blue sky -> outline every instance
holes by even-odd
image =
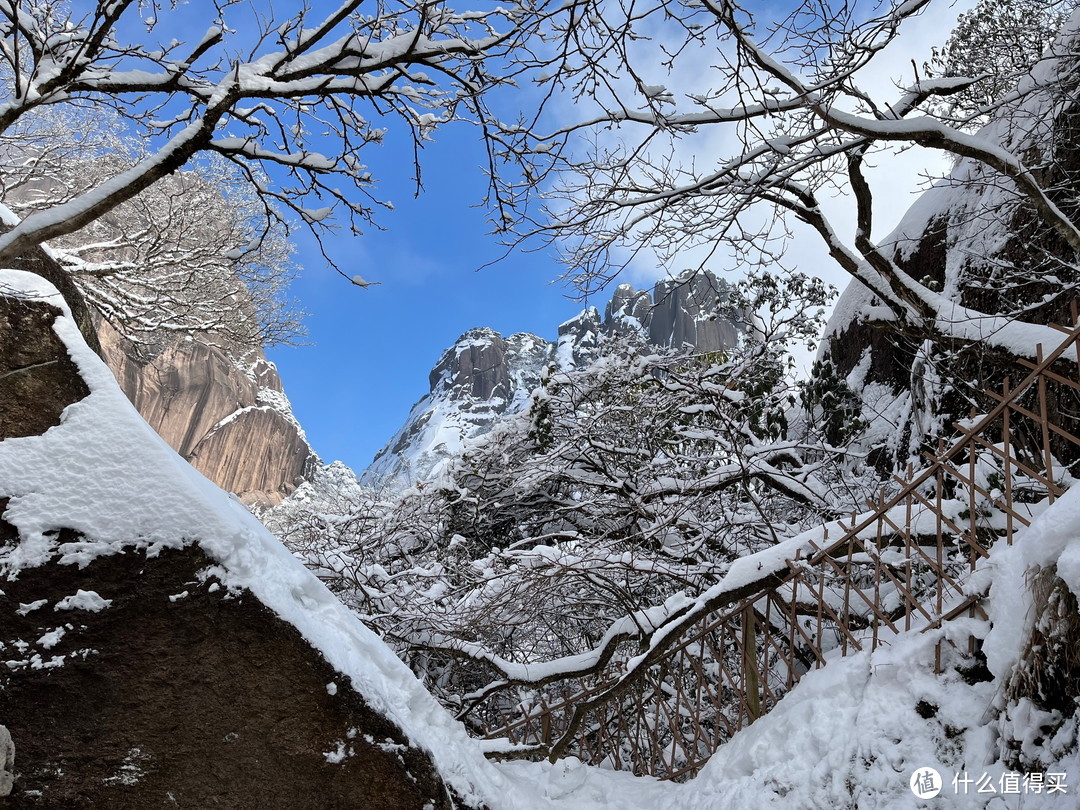
[[[428,391],[428,372],[443,351],[466,329],[485,325],[506,334],[526,330],[553,340],[558,325],[584,306],[568,297],[569,288],[554,281],[562,270],[550,251],[514,254],[495,265],[479,269],[503,252],[480,206],[487,184],[481,167],[485,158],[477,129],[465,123],[440,126],[422,155],[425,192],[414,200],[412,141],[392,129],[384,144],[364,147],[362,156],[377,181],[376,196],[394,203],[395,210],[377,214],[382,230],[370,226],[362,236],[332,236],[324,243],[345,274],[358,273],[381,285],[362,290],[328,267],[312,236],[299,227],[295,235],[302,272],[292,291],[310,313],[308,327],[313,346],[271,349],[269,356],[278,365],[289,399],[315,450],[328,462],[340,458],[359,472],[402,424],[412,404]],[[958,12],[971,5],[973,0],[934,5],[939,11],[907,26],[912,32],[893,49],[895,57],[873,80],[892,95],[888,77],[911,72],[911,59],[924,60],[931,44],[941,44]],[[900,159],[885,161],[882,170],[894,204],[879,212],[878,224],[887,230],[912,201],[901,189],[913,190],[926,158],[912,149]],[[172,13],[169,25],[158,25],[153,33],[196,40],[210,20],[205,3],[199,0]],[[815,245],[798,245],[793,253],[802,265],[841,287],[847,280]],[[637,262],[625,278],[641,286],[663,274],[645,262]],[[575,100],[566,99],[555,105],[556,112],[576,117]],[[241,16],[263,8],[257,3],[230,9]],[[519,99],[528,108],[525,88],[519,98],[502,98],[509,110]],[[241,43],[251,24],[234,22]],[[709,60],[700,63],[697,80],[708,78]],[[692,146],[694,159],[711,159]],[[720,141],[705,148],[726,151]],[[130,19],[125,25],[138,30],[138,20]],[[675,93],[690,89],[672,86]],[[687,76],[670,77],[677,83]]]
[[[298,231],[299,259],[305,268],[292,289],[311,315],[307,323],[313,346],[271,349],[269,356],[278,365],[287,393],[314,449],[328,462],[339,458],[359,472],[403,423],[412,404],[428,391],[428,373],[444,349],[469,327],[488,326],[506,334],[527,330],[553,340],[558,324],[576,314],[583,305],[567,298],[569,288],[553,281],[561,271],[551,252],[517,253],[491,267],[477,269],[503,253],[479,205],[487,185],[481,167],[484,157],[476,128],[461,123],[440,128],[423,156],[425,192],[414,199],[410,144],[389,140],[365,156],[396,210],[380,214],[381,231],[369,227],[363,236],[331,238],[328,248],[345,273],[358,273],[382,284],[361,290],[327,267],[310,237]]]
[[[551,253],[520,253],[483,271],[478,269],[504,253],[480,206],[486,190],[485,156],[478,128],[463,122],[439,126],[421,154],[425,191],[416,199],[412,140],[392,118],[384,143],[364,146],[360,153],[376,181],[375,196],[394,205],[395,211],[375,210],[378,227],[368,226],[362,236],[338,235],[323,238],[327,252],[347,275],[358,273],[381,285],[362,290],[328,266],[313,236],[302,225],[293,229],[300,272],[291,292],[307,312],[308,346],[271,348],[267,354],[278,367],[287,394],[313,448],[327,462],[340,459],[359,472],[404,422],[413,403],[428,392],[428,372],[444,350],[466,329],[485,325],[507,334],[528,330],[553,340],[558,326],[584,306],[566,297],[571,288],[554,282],[561,270]],[[143,21],[150,11],[131,12],[122,18],[120,32],[133,41],[199,40],[214,17],[212,6],[206,0],[193,0],[176,9],[158,9],[158,23],[149,34]],[[255,17],[271,7],[263,0],[228,8],[230,52],[251,45]],[[290,17],[297,3],[286,0],[273,7],[280,21]],[[93,7],[87,0],[74,0],[73,8],[85,15]],[[312,16],[327,13],[334,5],[315,2]]]

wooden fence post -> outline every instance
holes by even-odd
[[[756,643],[756,623],[753,602],[744,610],[743,625],[744,688],[746,702],[750,723],[754,722],[761,714],[759,676]]]

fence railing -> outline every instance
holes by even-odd
[[[1006,380],[1000,393],[990,393],[988,412],[959,424],[955,442],[926,455],[926,465],[894,479],[863,512],[797,539],[792,556],[764,568],[759,587],[738,589],[713,605],[713,612],[651,650],[646,664],[628,668],[629,653],[598,675],[555,683],[531,692],[495,693],[479,710],[491,738],[505,738],[555,756],[574,755],[587,762],[665,778],[685,778],[696,773],[721,743],[768,711],[808,671],[823,666],[830,657],[878,647],[901,631],[932,628],[960,616],[985,616],[979,603],[983,595],[970,577],[997,542],[1008,542],[1067,489],[1080,456],[1080,439],[1071,432],[1080,421],[1080,329],[1064,331],[1063,342],[1044,358],[1041,346],[1027,376],[1015,386]]]

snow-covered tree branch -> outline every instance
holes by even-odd
[[[302,313],[288,295],[287,286],[294,274],[291,243],[281,220],[266,221],[266,203],[223,159],[204,159],[195,166],[173,174],[79,230],[50,241],[51,250],[95,310],[139,350],[151,350],[183,335],[200,334],[241,355],[253,348],[294,341],[303,334]],[[0,137],[0,200],[18,219],[49,210],[90,191],[106,179],[135,164],[147,154],[147,146],[125,132],[122,120],[108,109],[52,107],[25,116]]]
[[[658,353],[633,332],[608,342],[598,360],[584,367],[549,375],[525,411],[472,442],[444,479],[391,498],[356,491],[350,499],[297,498],[269,516],[271,526],[424,673],[435,692],[466,715],[495,694],[598,674],[618,655],[675,631],[732,595],[710,590],[747,554],[767,548],[858,505],[861,454],[831,445],[813,425],[819,416],[802,411],[786,351],[816,334],[829,290],[815,279],[760,275],[731,293],[729,314],[756,312],[745,343],[729,352],[698,356],[682,351]]]
[[[502,55],[529,31],[529,13],[521,6],[457,12],[438,2],[367,5],[357,0],[347,0],[329,14],[308,3],[284,14],[269,6],[254,14],[249,6],[228,0],[179,7],[128,0],[101,0],[91,9],[40,0],[4,0],[0,5],[0,62],[13,90],[0,106],[0,135],[43,110],[54,107],[110,106],[131,132],[149,140],[145,154],[60,203],[32,213],[0,238],[0,260],[82,228],[176,171],[198,154],[213,154],[234,165],[267,204],[265,215],[274,220],[278,208],[290,209],[318,234],[337,210],[357,229],[382,203],[374,193],[372,176],[360,156],[365,146],[380,142],[391,126],[401,127],[420,145],[436,126],[477,104],[481,94],[500,81],[485,66],[485,60]],[[172,37],[197,11],[212,22],[202,35],[182,41]]]
[[[1064,33],[1042,54],[1045,37],[1032,31],[1024,64],[995,72],[998,99],[961,118],[947,101],[984,85],[988,74],[956,76],[953,62],[926,76],[913,64],[898,91],[869,93],[864,87],[868,72],[931,0],[884,3],[869,11],[846,4],[804,3],[778,19],[752,5],[720,0],[658,3],[648,7],[597,0],[574,5],[573,21],[547,31],[547,49],[534,52],[533,79],[549,91],[530,116],[502,126],[496,134],[503,170],[492,181],[511,244],[539,236],[554,240],[562,250],[568,273],[586,292],[603,284],[642,251],[654,252],[664,263],[708,262],[727,251],[743,264],[774,265],[792,238],[792,221],[808,224],[836,263],[875,294],[890,329],[918,338],[983,345],[1007,355],[1034,357],[1036,344],[1054,345],[1058,339],[1026,300],[984,309],[903,270],[893,243],[875,241],[871,231],[889,188],[877,188],[864,168],[893,148],[915,145],[945,153],[958,162],[953,181],[993,187],[979,216],[1030,219],[1043,239],[1062,243],[1052,271],[1017,268],[1015,276],[1056,278],[1043,303],[1060,300],[1076,288],[1080,230],[1075,203],[1060,194],[1064,173],[1073,172],[1067,154],[1042,141],[1048,110],[1075,104],[1078,18],[1058,11]],[[853,236],[837,220],[836,190],[849,194]],[[556,90],[571,91],[581,100],[574,110],[553,109]],[[970,128],[980,114],[990,122],[976,134]],[[579,121],[543,127],[576,115]]]

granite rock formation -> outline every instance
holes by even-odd
[[[429,381],[432,392],[439,388],[479,399],[505,398],[509,391],[509,378],[507,361],[508,345],[494,330],[480,328],[466,333],[460,338],[452,349],[445,352],[429,374]]]
[[[651,342],[656,345],[677,347],[687,343],[698,351],[708,353],[720,351],[735,345],[738,338],[738,328],[734,320],[722,314],[722,306],[727,300],[729,293],[728,285],[710,273],[694,273],[679,278],[659,282],[653,292],[653,303],[648,315],[647,325]]]
[[[1069,307],[1075,300],[1075,252],[1016,193],[1011,181],[971,159],[958,160],[949,175],[921,194],[892,234],[881,241],[882,248],[902,271],[943,296],[943,300],[989,314],[1017,313],[1027,323],[1068,325],[1074,321]],[[1007,377],[1021,379],[1028,373],[1011,355],[977,343],[965,344],[935,339],[916,322],[903,325],[872,320],[881,303],[863,284],[853,281],[842,295],[826,329],[819,356],[819,372],[831,378],[826,384],[844,387],[857,402],[851,417],[863,426],[863,440],[881,470],[931,447],[990,390],[999,390]],[[1023,156],[1027,165],[1038,166],[1039,183],[1050,190],[1057,205],[1075,220],[1080,211],[1080,149],[1080,112],[1074,87],[1065,99],[1048,92],[1032,92],[1003,107],[977,137]],[[1060,52],[1075,53],[1076,38]],[[1047,58],[1039,70],[1050,70],[1055,61]],[[1071,405],[1062,405],[1062,414],[1073,411]],[[1064,76],[1076,74],[1059,66]]]
[[[365,484],[379,486],[394,481],[400,485],[426,480],[439,471],[444,463],[459,450],[465,438],[486,432],[502,415],[520,410],[541,380],[541,375],[554,356],[554,346],[536,335],[519,333],[506,337],[488,328],[477,328],[465,333],[442,355],[429,376],[430,393],[414,407],[406,423],[380,453],[361,479]]]
[[[645,335],[653,345],[669,347],[688,344],[700,352],[714,352],[736,345],[740,327],[730,313],[728,284],[709,272],[699,272],[658,283],[653,291],[637,290],[630,284],[618,284],[602,318],[598,309],[591,306],[558,327],[558,338],[554,344],[532,334],[520,333],[505,337],[488,328],[471,329],[440,357],[429,377],[430,392],[414,406],[404,426],[376,456],[361,478],[371,486],[410,484],[425,481],[437,475],[468,438],[487,432],[500,417],[521,410],[549,367],[565,370],[580,367],[595,359],[605,338],[634,332]]]
[[[48,280],[64,296],[87,344],[107,361],[126,394],[147,421],[178,453],[219,486],[238,495],[245,503],[272,506],[283,500],[319,463],[293,414],[274,365],[259,351],[250,353],[243,362],[233,359],[237,353],[199,338],[180,339],[167,346],[157,346],[149,356],[144,348],[136,348],[87,306],[70,276],[42,248],[35,248],[11,264],[14,268],[35,273]],[[16,216],[0,204],[0,233],[19,221]],[[12,367],[22,361],[9,352],[0,361]],[[35,399],[23,397],[18,400],[30,409]],[[16,415],[0,413],[0,426]],[[34,317],[24,312],[9,317]],[[19,379],[8,384],[23,384]]]
[[[115,374],[121,388],[144,418],[181,456],[222,488],[238,495],[244,503],[274,506],[291,493],[319,462],[292,412],[275,367],[258,351],[246,361],[237,361],[219,347],[194,339],[179,340],[146,359],[104,321],[97,326],[103,357]]]

